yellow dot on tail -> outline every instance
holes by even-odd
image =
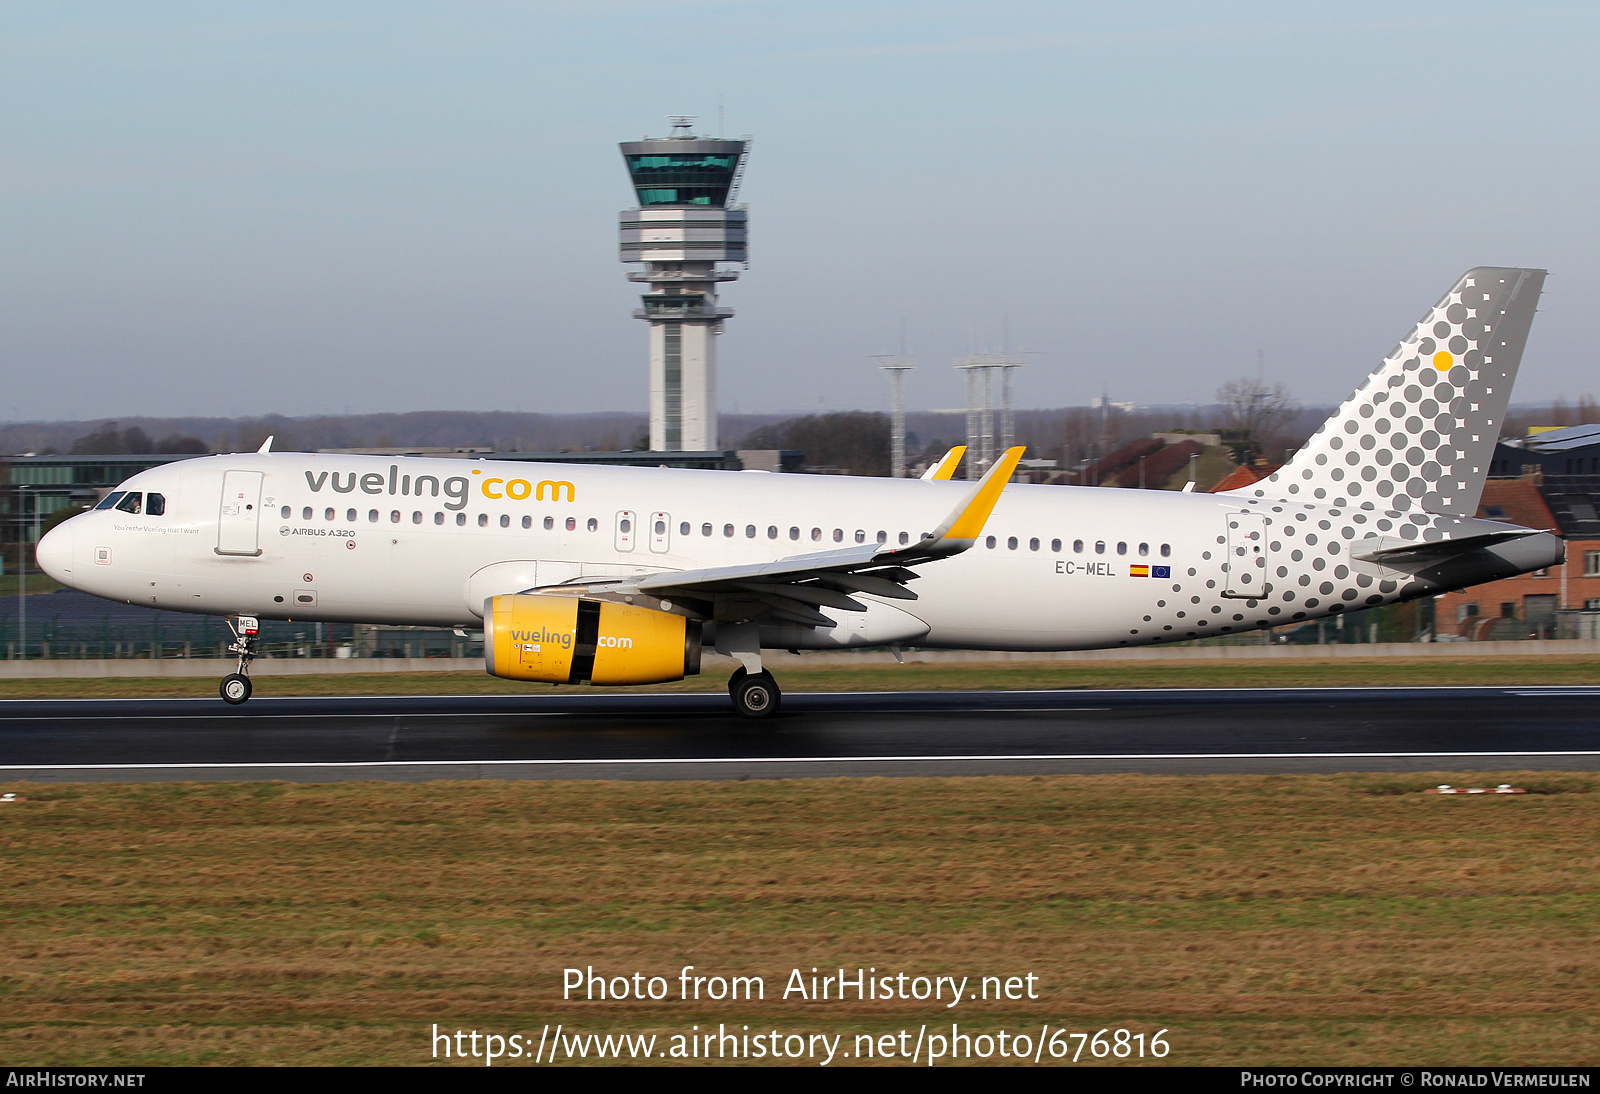
[[[1435,369],[1442,372],[1447,371],[1453,366],[1453,357],[1449,352],[1441,351],[1435,354],[1432,359],[1432,364]]]

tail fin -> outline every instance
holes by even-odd
[[[1285,467],[1261,481],[1232,493],[1400,511],[1418,509],[1439,515],[1472,516],[1476,511],[1546,273],[1542,270],[1481,267],[1468,271]]]

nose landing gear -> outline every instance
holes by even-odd
[[[258,620],[254,617],[240,616],[236,625],[230,620],[229,625],[235,636],[235,642],[228,647],[229,652],[238,654],[237,670],[223,678],[219,687],[221,698],[230,705],[241,705],[251,697],[253,689],[248,673],[250,661],[257,655],[255,651],[259,626]]]

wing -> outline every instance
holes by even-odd
[[[963,552],[975,544],[1026,448],[1010,448],[934,531],[916,543],[904,546],[870,543],[829,551],[792,556],[767,562],[685,571],[666,571],[541,588],[541,592],[622,600],[640,596],[662,600],[666,609],[676,607],[719,623],[737,623],[758,619],[830,628],[837,622],[819,610],[865,611],[868,606],[852,596],[858,592],[891,599],[915,600],[918,596],[906,586],[917,577],[916,567]]]

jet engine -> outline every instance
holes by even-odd
[[[646,684],[678,680],[701,671],[701,623],[651,608],[571,597],[525,593],[490,597],[484,606],[484,643],[487,673],[498,677],[556,683],[589,682],[596,685]]]

